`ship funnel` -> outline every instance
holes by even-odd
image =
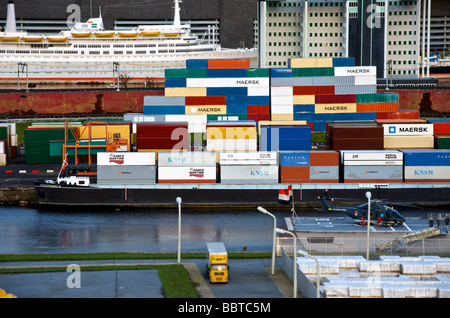
[[[15,33],[17,32],[16,27],[16,22],[15,13],[14,2],[12,1],[8,1],[7,12],[7,19],[5,32],[10,33]]]
[[[179,26],[181,25],[180,14],[180,10],[179,3],[182,1],[176,0],[173,2],[175,3],[174,10],[174,26]]]

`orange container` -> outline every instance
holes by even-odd
[[[433,122],[433,129],[434,135],[450,135],[450,122]]]
[[[208,60],[208,68],[211,69],[248,69],[250,66],[250,60],[248,59],[212,59]]]
[[[338,166],[339,164],[339,153],[336,151],[311,151],[310,154],[310,166]]]
[[[399,107],[399,103],[358,103],[357,106],[357,112],[394,112],[398,111]]]
[[[195,96],[190,97],[185,97],[185,105],[187,106],[214,105],[226,105],[226,97],[224,96]]]
[[[309,183],[310,177],[310,171],[309,166],[284,166],[280,167],[280,179],[281,183]]]
[[[419,119],[420,117],[420,112],[416,110],[405,110],[399,109],[398,111],[388,112],[383,112],[377,113],[377,119]]]

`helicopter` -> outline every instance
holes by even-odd
[[[395,209],[385,204],[390,204],[400,206],[412,207],[417,208],[415,206],[389,202],[383,200],[375,199],[371,199],[370,203],[371,203],[370,209],[371,213],[370,218],[370,223],[375,224],[382,225],[386,227],[391,226],[402,226],[406,219]],[[354,199],[334,198],[330,198],[327,196],[328,192],[326,192],[325,196],[318,196],[322,203],[322,211],[343,212],[353,219],[359,221],[364,227],[367,223],[368,219],[367,214],[368,206],[368,202],[354,206],[334,206],[329,203],[329,201],[341,200],[348,201],[354,201]]]

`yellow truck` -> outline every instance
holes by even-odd
[[[228,272],[229,268],[228,263],[228,258],[226,248],[222,242],[215,242],[213,243],[207,243],[207,266],[209,277],[211,283],[228,283]]]

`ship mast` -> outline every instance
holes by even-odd
[[[178,0],[174,0],[175,5],[174,8],[174,26],[179,27],[181,25],[180,14],[180,10],[179,3],[182,2]]]

